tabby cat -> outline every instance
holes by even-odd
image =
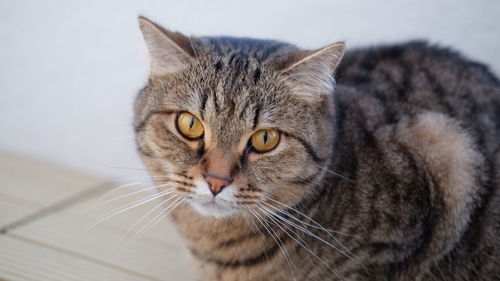
[[[500,280],[500,82],[484,65],[472,62],[451,51],[419,42],[350,51],[344,55],[344,43],[336,43],[314,51],[303,50],[279,41],[224,37],[189,37],[165,29],[141,16],[139,23],[151,56],[151,70],[148,82],[136,98],[134,122],[138,151],[165,200],[164,205],[186,242],[199,280]]]

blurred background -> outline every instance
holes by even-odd
[[[157,260],[174,259],[182,248],[174,230],[167,226],[147,234],[144,244],[127,247],[118,259],[101,258],[111,249],[99,253],[106,243],[125,230],[132,219],[103,227],[101,232],[90,234],[66,224],[81,213],[71,211],[75,202],[81,203],[96,194],[81,197],[89,190],[104,190],[146,175],[135,151],[132,127],[132,106],[136,93],[146,82],[148,71],[148,56],[137,23],[137,15],[143,15],[170,29],[189,35],[230,35],[284,40],[305,48],[316,48],[340,40],[346,41],[349,48],[416,39],[422,39],[458,50],[470,58],[488,64],[496,74],[500,73],[500,1],[489,0],[419,1],[415,0],[343,1],[162,1],[99,1],[95,0],[79,1],[14,1],[0,0],[0,228],[5,235],[0,236],[0,280],[77,280],[92,268],[96,274],[83,280],[190,280],[190,268],[182,260],[165,267]],[[63,277],[51,275],[53,271],[68,274]],[[46,229],[61,229],[44,235]],[[76,235],[82,236],[80,240],[68,239]],[[119,272],[108,276],[107,269]],[[159,244],[165,252],[156,252]],[[49,265],[44,265],[48,260],[54,261]]]
[[[153,1],[3,1],[0,6],[0,148],[104,176],[130,176],[130,170],[117,168],[141,168],[133,144],[131,125],[133,100],[137,92],[146,82],[148,71],[148,57],[136,20],[138,15],[147,16],[168,28],[190,35],[225,35],[273,38],[290,42],[306,48],[317,48],[336,41],[345,40],[350,48],[419,38],[451,47],[476,60],[489,64],[497,74],[500,70],[500,1],[487,0],[467,1],[400,1],[396,0],[368,1],[354,0],[342,1]]]

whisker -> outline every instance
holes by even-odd
[[[95,226],[103,221],[108,219],[114,216],[122,213],[154,200],[172,192],[173,191],[170,191],[166,192],[161,192],[137,201],[129,203],[106,214],[101,216],[94,220],[95,221],[86,228],[89,229]]]
[[[314,257],[317,259],[334,274],[338,277],[342,279],[344,279],[334,270],[322,259],[308,247],[306,242],[297,234],[291,229],[283,223],[280,223],[279,221],[272,217],[274,214],[273,212],[265,211],[267,210],[259,208],[263,212],[268,214],[269,219],[271,219],[274,223],[277,226],[287,235],[301,246],[307,251]],[[284,227],[291,232],[296,235],[296,237],[302,241],[302,243],[298,241],[284,229],[280,226],[280,224]]]
[[[294,280],[297,281],[293,268],[291,264],[291,259],[286,248],[281,240],[274,231],[272,232],[268,229],[271,227],[266,226],[265,222],[261,220],[260,216],[252,210],[248,209],[256,218],[263,226],[268,233],[269,233],[280,249],[291,271]]]
[[[124,248],[128,245],[130,240],[132,239],[131,232],[142,222],[152,213],[164,205],[164,204],[177,197],[175,194],[161,202],[149,211],[127,230],[125,234],[123,235],[118,243],[118,245],[122,244],[119,248],[115,249],[114,254],[111,256],[115,256],[119,254],[123,248]],[[123,243],[126,238],[128,240],[124,243]],[[154,219],[156,216],[152,218]]]
[[[101,196],[97,201],[97,202],[101,202],[103,200],[112,193],[117,192],[115,191],[121,190],[127,188],[131,186],[142,184],[144,184],[144,182],[134,182],[130,183],[124,184],[112,189]]]
[[[127,183],[114,188],[107,192],[98,199],[97,202],[100,202],[110,194],[117,191],[122,189],[127,188],[130,186],[141,184],[146,184],[143,182],[134,182],[132,183]],[[140,179],[147,178],[151,179],[151,178],[155,179],[164,178],[171,178],[171,176],[163,175],[165,176],[147,176],[141,177],[125,178],[122,180]],[[120,181],[118,180],[113,180],[116,181]]]
[[[279,204],[285,207],[294,211],[310,220],[310,221],[314,223],[319,227],[316,227],[305,222],[297,218],[288,212],[279,209],[266,202],[262,202],[280,212],[283,213],[294,220],[304,225],[304,224],[314,228],[319,229],[328,233],[328,234],[335,242],[339,243],[344,250],[352,255],[351,259],[355,260],[354,254],[337,239],[336,237],[331,234],[334,233],[350,237],[354,237],[353,236],[342,232],[335,231],[328,229],[327,229],[319,223],[310,217],[304,214],[298,210],[292,207],[290,207],[278,201],[268,197],[266,197],[267,199]]]
[[[124,181],[140,179],[146,179],[157,178],[170,177],[166,175],[158,176],[147,175],[147,176],[130,177],[124,178],[110,178],[104,179],[104,180],[99,182],[100,184],[107,183],[117,182]]]
[[[330,237],[336,242],[340,244],[340,245],[344,250],[352,255],[350,258],[355,259],[355,257],[353,253],[346,247],[334,236],[330,233],[334,233],[352,237],[352,236],[341,232],[337,232],[329,229],[326,229],[320,225],[322,227],[318,227],[302,221],[294,216],[288,212],[281,210],[270,204],[266,202],[261,202],[276,210],[279,212],[284,214],[294,220],[300,223],[304,226],[304,230],[306,225],[313,228],[327,232]]]
[[[147,171],[149,170],[145,168],[131,167],[127,167],[112,165],[101,163],[95,163],[103,167],[115,169],[128,170],[143,171]]]
[[[146,224],[141,227],[127,242],[123,247],[124,248],[132,241],[136,240],[140,237],[149,229],[164,218],[172,211],[185,201],[185,199],[181,197],[179,197],[171,203],[159,213],[154,217]]]
[[[125,198],[154,189],[165,186],[169,185],[171,183],[167,183],[159,185],[158,185],[145,188],[122,195],[115,198],[111,199],[101,202],[99,202],[85,209],[83,212],[86,212],[100,206],[113,202],[117,201],[121,199]],[[170,188],[163,191],[171,191],[175,189],[176,188],[172,187]]]
[[[255,223],[250,217],[247,217],[249,214],[247,211],[246,206],[242,205],[239,205],[243,208],[239,210],[241,210],[243,214],[243,217],[254,233],[256,233],[257,236],[263,237],[263,235],[259,228]],[[245,216],[246,214],[247,216]]]
[[[353,259],[353,258],[342,250],[322,238],[314,233],[304,228],[279,215],[275,213],[273,213],[273,215],[285,222],[293,226],[297,229],[302,231],[304,233],[320,241],[338,251],[348,258]],[[268,212],[269,210],[264,207]]]
[[[340,178],[354,185],[356,185],[356,183],[352,180],[347,177],[340,174],[329,169],[326,166],[322,168],[327,172]]]
[[[279,211],[283,212],[284,213],[291,218],[299,222],[307,225],[314,228],[322,230],[329,233],[333,233],[341,235],[350,237],[354,237],[355,236],[342,232],[336,231],[329,229],[327,229],[319,223],[310,217],[296,209],[283,203],[266,196],[265,197],[266,199],[278,204],[299,214],[306,218],[315,224],[316,224],[316,226],[306,223],[292,215],[284,210],[281,210],[270,204],[266,202],[263,202]]]
[[[270,219],[281,229],[286,233],[281,227],[281,225],[286,228],[289,229],[291,229],[290,228],[280,221],[276,220],[273,216],[275,215],[273,213],[266,209],[261,206],[256,207],[262,212]],[[301,237],[294,232],[292,231],[297,237],[299,239],[304,243],[307,244]]]

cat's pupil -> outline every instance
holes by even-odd
[[[192,129],[194,125],[195,121],[194,117],[193,119],[192,117],[190,121],[189,129]]]
[[[268,137],[268,133],[266,132],[264,132],[263,136],[264,144],[267,144]]]

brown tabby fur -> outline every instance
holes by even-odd
[[[343,44],[333,44],[317,51],[304,51],[286,43],[251,39],[186,37],[166,30],[141,17],[140,24],[152,58],[151,77],[135,103],[135,124],[138,149],[156,183],[166,183],[176,197],[185,199],[170,214],[187,244],[200,280],[500,280],[500,83],[484,66],[471,62],[452,52],[420,42],[351,51],[346,54],[337,71],[337,86],[332,76],[343,53]],[[236,213],[219,217],[201,213],[193,209],[192,202],[199,199],[198,187],[206,175],[208,163],[231,176],[234,191],[231,203]],[[195,114],[204,123],[205,135],[201,140],[188,141],[175,129],[175,115],[185,111]],[[247,139],[259,128],[274,128],[280,130],[282,138],[277,148],[267,153],[254,153]]]

